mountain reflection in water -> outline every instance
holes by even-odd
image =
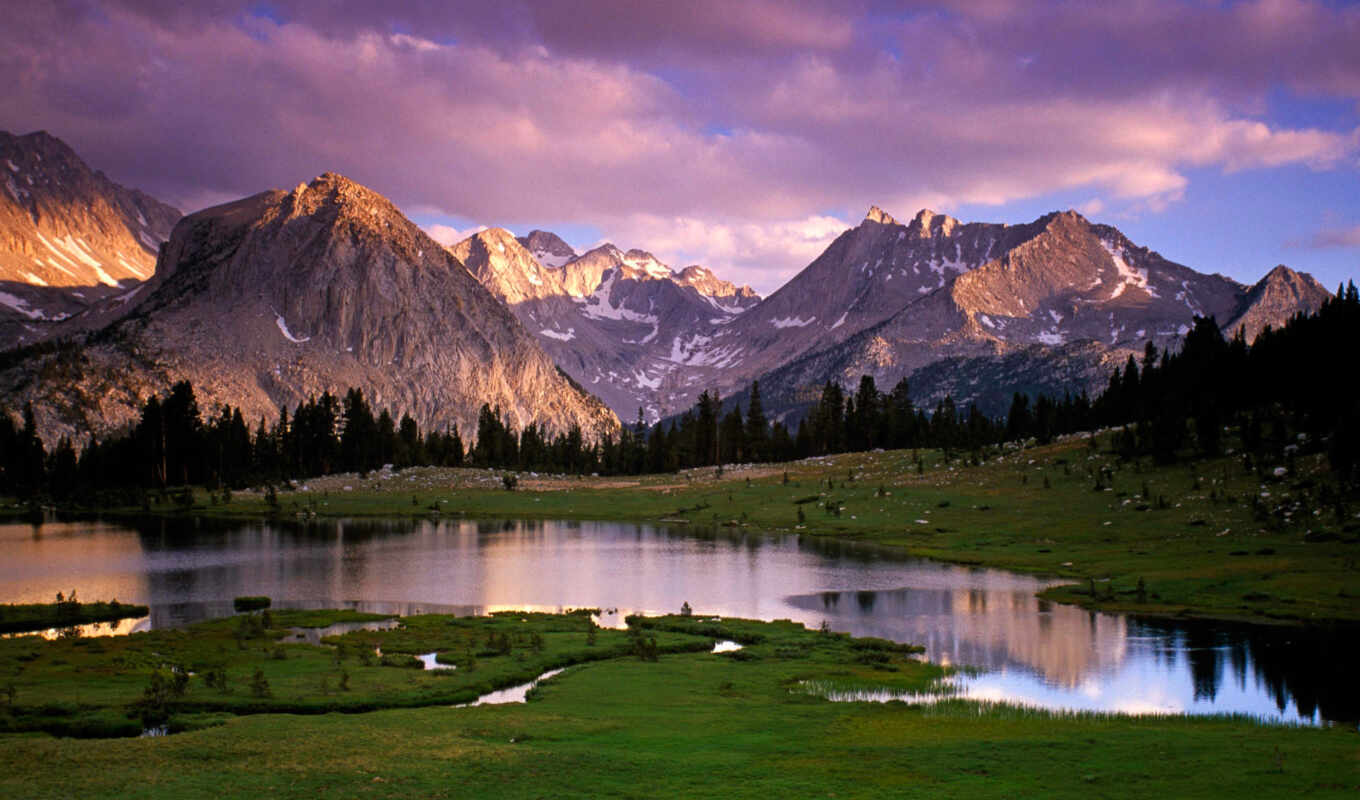
[[[929,661],[984,669],[980,675],[967,671],[954,679],[960,696],[1043,707],[1136,713],[1240,713],[1287,722],[1355,721],[1360,718],[1360,693],[1346,675],[1359,652],[1352,638],[1333,631],[1139,618],[1095,612],[1048,602],[1019,592],[909,588],[883,591],[825,592],[788,598],[793,606],[822,613],[833,628],[923,644]]]

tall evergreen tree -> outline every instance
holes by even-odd
[[[753,381],[750,390],[745,435],[749,459],[753,461],[761,461],[768,460],[769,423],[764,412],[758,381]]]

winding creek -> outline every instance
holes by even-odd
[[[1047,708],[1138,713],[1231,713],[1293,724],[1360,721],[1360,694],[1349,675],[1360,649],[1353,637],[1325,631],[1136,619],[1043,602],[1034,593],[1049,584],[1037,577],[902,558],[877,548],[799,536],[768,536],[742,531],[703,532],[648,524],[533,521],[367,521],[306,524],[175,522],[159,520],[133,523],[81,522],[0,525],[0,602],[48,602],[59,591],[78,590],[80,597],[147,604],[150,618],[88,628],[85,633],[125,633],[230,614],[235,595],[269,595],[280,608],[343,607],[385,613],[482,613],[503,609],[603,608],[601,624],[620,625],[628,612],[676,612],[686,601],[700,614],[791,620],[924,645],[931,661],[969,667],[953,680],[958,696]]]

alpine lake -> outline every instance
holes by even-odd
[[[1270,724],[1355,726],[1360,717],[1360,694],[1347,671],[1360,649],[1351,638],[1305,628],[1149,619],[1086,610],[1041,600],[1035,594],[1055,582],[1041,577],[902,557],[882,548],[808,536],[619,522],[362,520],[295,523],[149,519],[142,521],[65,521],[0,525],[0,603],[51,602],[56,591],[78,590],[80,597],[146,605],[150,616],[83,627],[85,637],[178,627],[231,613],[234,596],[265,595],[280,609],[346,609],[387,614],[443,613],[469,615],[505,610],[550,611],[597,607],[601,627],[623,627],[627,614],[675,614],[687,603],[696,615],[796,621],[807,626],[922,645],[925,660],[957,668],[948,679],[948,696],[1040,709],[1162,715],[1240,715]],[[932,702],[935,697],[870,694],[835,700]]]

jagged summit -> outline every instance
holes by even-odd
[[[929,209],[921,209],[908,226],[908,234],[920,238],[928,238],[937,237],[950,238],[961,223],[950,215],[939,214]]]
[[[710,270],[700,265],[689,265],[673,276],[676,282],[693,288],[702,295],[720,300],[725,306],[742,308],[749,307],[759,301],[759,295],[748,285],[738,285],[720,278]]]
[[[650,279],[659,280],[671,280],[673,276],[670,269],[649,252],[639,249],[631,249],[623,254],[623,262],[627,267],[640,273]]]
[[[1307,283],[1312,284],[1318,283],[1309,273],[1299,272],[1283,264],[1278,264],[1265,274],[1261,280],[1263,282],[1283,282],[1293,284]]]
[[[577,256],[576,251],[556,234],[551,232],[534,229],[526,236],[518,237],[518,241],[544,266],[552,268],[559,267]]]
[[[866,221],[872,222],[884,225],[895,225],[899,223],[894,218],[876,205],[872,205],[865,216]]]
[[[394,216],[402,217],[401,212],[384,196],[341,174],[327,171],[308,183],[300,184],[288,195],[291,199],[290,213],[296,215],[313,215],[328,210],[358,218],[379,216],[388,217]]]
[[[462,262],[478,281],[498,299],[512,307],[532,299],[558,296],[564,293],[561,270],[546,269],[525,246],[521,240],[503,228],[487,228],[450,247],[449,251]]]

